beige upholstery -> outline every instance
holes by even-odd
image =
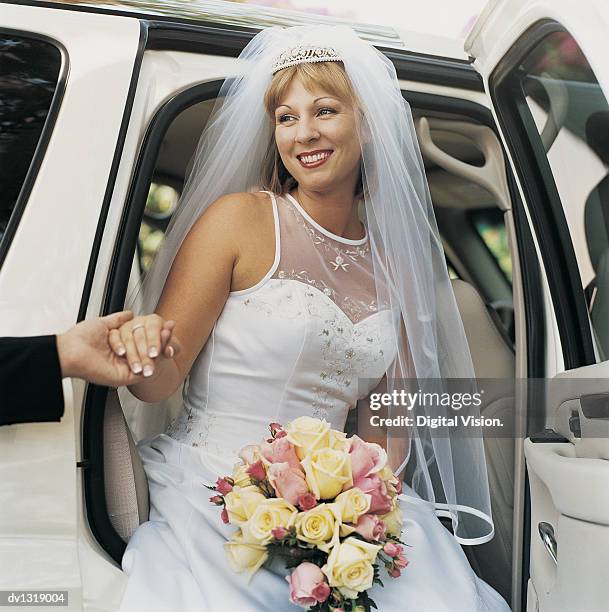
[[[105,412],[103,437],[104,445],[104,476],[106,503],[111,523],[122,539],[127,542],[137,527],[149,517],[149,499],[147,479],[143,466],[121,408],[116,391],[112,389],[108,393]]]
[[[509,601],[511,586],[511,574],[514,466],[514,440],[512,436],[484,439],[487,462],[492,510],[495,527],[495,537],[491,542],[474,548],[473,553],[478,564],[483,570],[483,577],[493,585]],[[500,321],[485,304],[476,290],[465,281],[453,280],[453,287],[470,347],[476,378],[513,379],[515,375],[515,358],[513,348],[507,336],[501,332]],[[507,425],[513,425],[514,411],[513,397],[497,395],[491,396],[487,394],[481,410],[484,417],[499,418]]]

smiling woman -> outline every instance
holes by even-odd
[[[359,131],[361,123],[361,112],[357,97],[341,63],[335,62],[302,63],[288,67],[276,73],[265,95],[264,105],[275,126],[275,148],[271,148],[263,170],[262,183],[265,189],[278,193],[282,193],[299,185],[299,190],[326,191],[329,184],[341,184],[344,196],[361,194],[362,181]],[[303,171],[316,169],[324,166],[324,172],[308,173]]]

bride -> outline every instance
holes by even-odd
[[[392,392],[405,379],[473,378],[471,358],[448,276],[409,107],[403,100],[392,63],[347,27],[311,26],[264,30],[252,39],[239,58],[239,76],[226,81],[197,150],[179,206],[153,268],[141,288],[142,312],[149,307],[156,314],[136,317],[110,336],[113,349],[126,355],[134,371],[144,370],[145,380],[128,388],[135,397],[150,404],[167,398],[187,380],[183,409],[166,431],[138,444],[150,487],[150,520],[141,525],[130,540],[121,564],[129,578],[120,610],[199,611],[233,610],[240,612],[298,609],[289,601],[284,569],[275,565],[258,572],[250,583],[232,568],[224,548],[234,529],[223,524],[205,486],[231,471],[241,447],[267,437],[269,422],[286,423],[304,414],[325,419],[336,429],[344,428],[350,408],[360,407],[359,425],[366,424],[366,398],[377,388]],[[450,432],[415,427],[388,432],[370,426],[362,437],[385,445],[393,470],[408,476],[400,503],[404,518],[402,535],[410,563],[401,578],[369,592],[381,610],[477,611],[510,609],[499,595],[473,573],[459,544],[482,544],[493,537],[482,437],[451,437]],[[159,355],[161,324],[173,319],[182,350],[175,360]],[[436,515],[450,517],[454,534],[443,527]]]

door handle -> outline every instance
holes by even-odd
[[[545,548],[556,565],[557,565],[557,543],[555,538],[554,531],[552,525],[546,522],[540,522],[538,525],[538,531],[543,543]]]

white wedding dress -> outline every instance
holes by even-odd
[[[252,288],[231,293],[209,339],[191,369],[184,409],[166,432],[138,444],[150,485],[150,519],[138,528],[129,542],[121,564],[129,577],[120,612],[220,612],[297,611],[288,596],[288,586],[281,563],[260,570],[248,585],[245,575],[236,574],[229,565],[223,546],[236,527],[222,524],[219,508],[209,502],[210,492],[203,484],[213,484],[219,475],[230,475],[240,447],[266,439],[270,422],[285,423],[303,414],[327,419],[335,429],[343,429],[349,410],[377,384],[385,372],[386,350],[391,352],[389,311],[376,305],[368,239],[350,240],[332,234],[315,222],[290,195],[273,197],[276,254],[272,269]],[[421,610],[436,612],[509,611],[509,607],[497,593],[475,575],[458,543],[437,519],[431,506],[412,493],[401,496],[404,522],[402,537],[410,563],[399,579],[384,578],[385,589],[375,586],[370,593],[380,611]]]

